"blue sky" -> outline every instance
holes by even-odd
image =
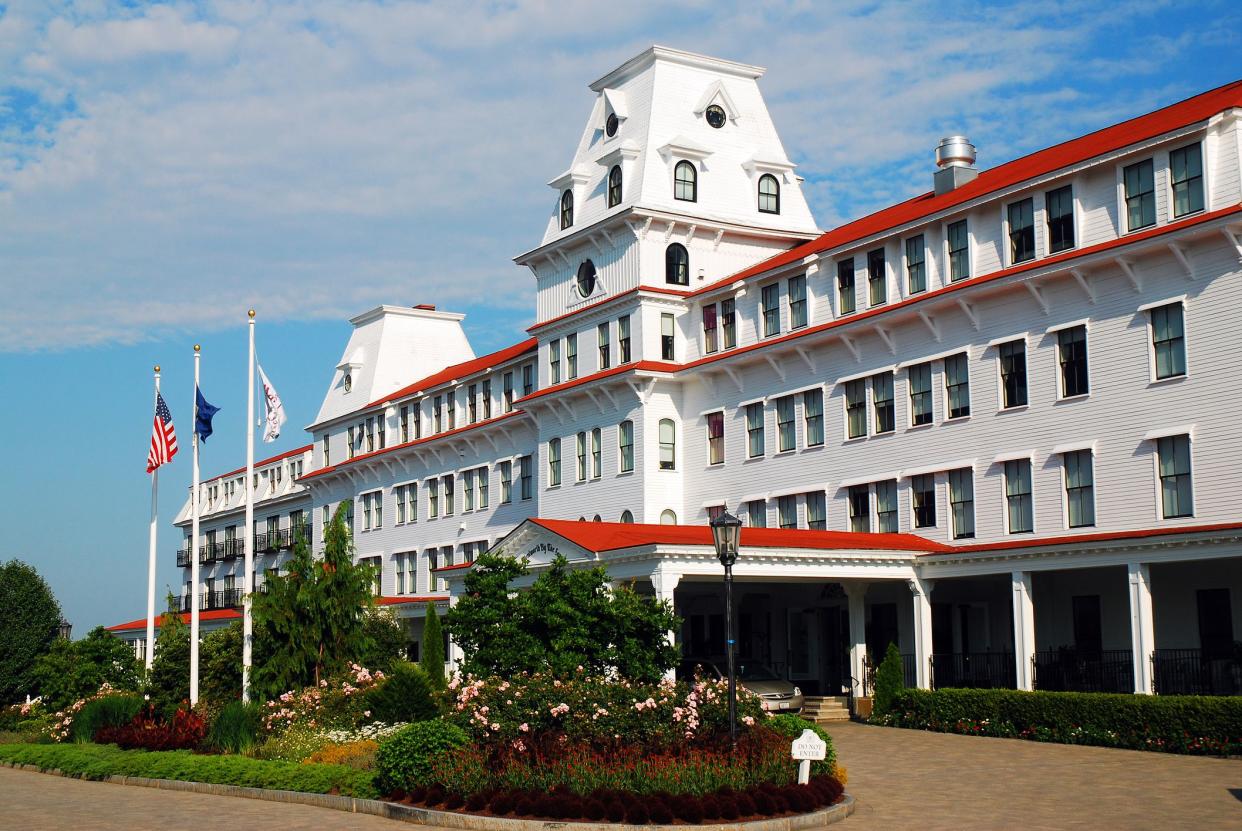
[[[859,3],[398,3],[236,0],[214,3],[0,2],[0,379],[7,394],[0,416],[1,559],[24,558],[46,575],[78,631],[144,614],[149,479],[143,470],[151,418],[151,365],[164,365],[164,388],[182,438],[188,440],[193,342],[204,344],[203,390],[222,410],[202,461],[207,474],[244,463],[245,308],[259,308],[259,353],[291,416],[284,437],[258,452],[278,452],[301,444],[348,334],[346,318],[377,303],[431,303],[465,313],[477,353],[511,344],[533,320],[532,279],[509,259],[536,244],[555,197],[543,183],[565,168],[592,104],[586,84],[653,42],[766,66],[762,87],[820,226],[826,228],[928,189],[934,144],[942,134],[967,133],[984,168],[1242,77],[1242,8],[1231,2]],[[179,582],[173,559],[179,537],[168,523],[185,498],[190,469],[188,449],[161,473],[159,587]]]

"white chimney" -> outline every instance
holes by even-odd
[[[935,195],[938,196],[951,191],[977,177],[978,171],[974,166],[976,159],[976,149],[967,137],[958,135],[943,138],[936,149],[936,159],[937,169],[933,178]]]

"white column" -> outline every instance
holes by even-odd
[[[670,607],[675,609],[675,590],[680,581],[682,574],[675,572],[670,572],[659,569],[651,574],[651,581],[658,601],[667,601]],[[673,630],[669,630],[667,634],[668,641],[672,646],[677,646],[677,633]],[[675,680],[675,669],[671,669],[666,672],[666,679]]]
[[[854,697],[860,697],[864,694],[863,685],[865,674],[866,647],[865,632],[865,595],[868,587],[866,583],[843,583],[848,600],[848,609],[850,646],[849,657],[851,681]]]
[[[1136,694],[1151,694],[1153,690],[1152,668],[1150,659],[1155,646],[1153,616],[1153,605],[1151,591],[1149,565],[1144,563],[1127,563],[1128,577],[1135,690]]]
[[[1020,690],[1030,690],[1034,689],[1033,666],[1035,646],[1034,614],[1030,572],[1014,571],[1012,575],[1014,645],[1016,672],[1016,687]]]
[[[930,661],[932,650],[932,615],[930,597],[933,582],[915,577],[909,581],[913,599],[913,623],[915,646],[916,686],[923,689],[931,689],[930,669]]]
[[[464,658],[464,653],[450,635],[448,641],[448,648],[445,655],[446,663],[446,673],[449,678],[459,670],[461,662]],[[460,588],[460,584],[454,583],[449,585],[448,605],[450,609],[456,605],[460,597],[457,592]]]

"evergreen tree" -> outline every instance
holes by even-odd
[[[188,625],[182,620],[176,598],[170,593],[167,597],[168,611],[160,617],[160,629],[156,642],[156,649],[148,682],[148,691],[151,703],[157,713],[170,717],[182,703],[189,700],[190,635]]]
[[[243,629],[240,621],[234,621],[230,625],[213,631],[203,637],[200,652],[200,697],[211,704],[222,705],[241,698],[241,672],[243,653]],[[258,660],[253,661],[258,665],[265,662]]]
[[[33,671],[38,658],[48,652],[57,638],[61,615],[61,609],[47,584],[33,567],[17,559],[0,565],[0,706],[21,700],[37,692]]]
[[[427,605],[423,629],[422,650],[420,665],[433,688],[445,689],[446,681],[444,669],[445,659],[443,631],[434,604],[430,602]]]
[[[409,645],[409,634],[405,621],[399,618],[391,608],[379,607],[370,610],[363,615],[364,640],[369,646],[351,656],[351,660],[373,671],[378,670],[388,674],[392,669],[406,658]]]
[[[883,715],[888,712],[897,696],[905,689],[903,664],[900,653],[896,645],[890,642],[885,657],[876,671],[873,711],[877,715]]]

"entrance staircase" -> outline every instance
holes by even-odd
[[[817,723],[840,721],[846,721],[850,720],[849,701],[848,696],[805,696],[804,705],[801,715],[805,718]]]

